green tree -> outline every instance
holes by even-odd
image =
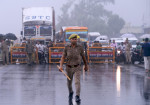
[[[3,39],[4,35],[2,34],[0,34],[0,43]]]
[[[17,38],[15,34],[11,33],[8,33],[5,35],[4,36],[5,39],[16,40]]]
[[[58,16],[58,23],[56,27],[57,27],[57,29],[63,26],[67,26],[71,24],[69,24],[70,20],[69,16],[68,11],[71,6],[73,2],[73,0],[71,0],[69,1],[61,7],[62,14],[60,15],[62,16]]]
[[[107,3],[114,3],[114,0],[80,0],[80,2],[76,4],[72,5],[74,4],[70,1],[63,6],[62,12],[63,14],[59,17],[58,26],[87,26],[89,30],[90,31],[94,31],[102,33],[100,34],[114,35],[119,33],[123,26],[125,22],[124,21],[124,20],[117,15],[113,14],[112,12],[105,9],[104,6]],[[72,10],[69,12],[70,11],[67,10]],[[70,15],[68,14],[70,13]]]
[[[117,15],[113,15],[109,18],[108,23],[109,32],[113,34],[114,35],[120,33],[120,31],[124,25],[125,24],[124,20]]]

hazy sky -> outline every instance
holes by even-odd
[[[28,7],[41,6],[39,7],[46,6],[53,6],[55,9],[56,15],[59,15],[60,13],[60,8],[62,5],[67,0],[1,0],[0,5],[0,33],[5,34],[11,32],[16,34],[19,35],[22,27],[22,8],[24,7]],[[124,18],[127,23],[130,23],[135,26],[141,26],[143,23],[143,15],[147,12],[146,8],[146,0],[116,0],[115,3],[115,5],[107,5],[107,7],[108,9],[113,11],[114,13],[118,14],[123,18]]]

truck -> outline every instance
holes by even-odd
[[[69,36],[72,34],[78,34],[80,36],[80,40],[83,42],[87,42],[88,40],[88,28],[87,27],[75,26],[65,26],[61,27],[60,33],[61,33],[59,38],[61,38],[59,39],[66,43],[67,42],[69,42]]]
[[[53,41],[55,40],[55,12],[53,7],[31,7],[29,8],[23,8],[22,11],[22,32],[21,30],[22,38],[24,38],[33,40],[37,40],[45,42],[50,40]]]
[[[100,36],[100,33],[98,32],[90,32],[88,33],[89,41],[89,46],[93,46],[92,45],[96,38]]]

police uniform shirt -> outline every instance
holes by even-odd
[[[72,44],[68,45],[67,45],[64,50],[63,55],[66,59],[66,64],[69,65],[76,65],[81,64],[82,57],[84,56],[84,51],[82,46],[77,44],[74,48],[70,45]]]
[[[130,51],[131,45],[130,43],[126,43],[125,48],[126,51]]]
[[[4,41],[3,43],[2,41],[1,47],[3,51],[8,51],[8,46],[6,41]]]

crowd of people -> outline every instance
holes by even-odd
[[[9,64],[10,62],[10,50],[12,46],[20,47],[25,47],[24,51],[27,53],[28,57],[28,64],[31,65],[32,63],[36,63],[36,55],[35,53],[37,50],[38,54],[38,63],[40,63],[40,65],[43,61],[43,59],[46,61],[44,62],[48,63],[49,55],[49,47],[62,47],[66,46],[61,41],[57,41],[55,45],[52,41],[49,41],[46,46],[43,42],[31,40],[22,40],[22,41],[21,45],[12,45],[14,44],[10,42],[12,41],[6,40],[2,40],[2,42],[0,44],[0,50],[2,54],[3,64]],[[131,52],[132,46],[128,40],[127,38],[126,41],[119,44],[116,43],[114,39],[111,43],[111,41],[109,41],[109,47],[113,47],[117,50],[118,49],[122,50],[123,54],[124,54],[125,60],[127,64],[131,64],[131,56],[132,56]],[[149,47],[148,48],[149,43],[149,42],[148,38],[146,38],[144,43],[140,44],[142,43],[137,42],[137,45],[135,49],[136,52],[139,53],[140,56],[144,56],[144,61],[146,65],[145,65],[146,70],[148,70],[150,67],[146,66],[147,65],[150,64],[147,62],[150,62],[149,58],[150,54]],[[97,41],[95,41],[92,46],[93,47],[103,47],[103,45]],[[100,48],[98,49],[95,50],[97,51],[102,51],[102,49]],[[45,58],[42,57],[46,56],[44,55],[47,54],[46,58],[47,58],[47,60],[45,60]],[[145,43],[148,43],[148,44],[145,45]],[[80,42],[79,43],[80,45]]]
[[[21,40],[21,43],[17,43],[15,44],[10,41],[11,40],[3,39],[0,43],[0,50],[2,58],[3,64],[3,65],[7,64],[8,65],[10,63],[11,59],[11,47],[25,47],[21,49],[18,48],[18,50],[14,49],[15,50],[21,52],[26,52],[27,54],[27,59],[28,57],[27,63],[30,65],[34,63],[38,63],[37,62],[41,64],[43,63],[41,62],[48,63],[49,53],[48,55],[49,51],[49,47],[62,47],[66,46],[62,43],[64,42],[58,41],[54,44],[53,41],[50,40],[46,45],[44,42],[45,41],[37,41],[28,39],[28,40],[25,39]],[[36,59],[36,52],[38,53],[37,56],[38,59]],[[21,61],[23,60],[18,60]]]

